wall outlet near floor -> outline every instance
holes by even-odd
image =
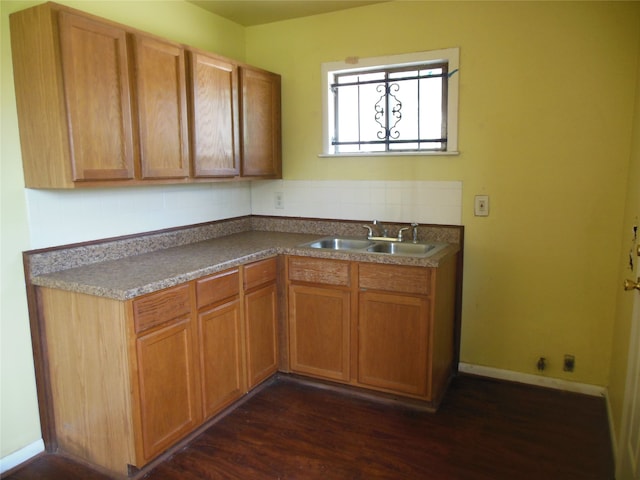
[[[474,212],[474,216],[489,216],[489,195],[475,195]]]
[[[573,372],[575,367],[575,358],[573,355],[565,354],[564,359],[564,366],[563,370],[569,372]]]
[[[284,193],[282,192],[274,192],[274,208],[279,209],[284,209]]]

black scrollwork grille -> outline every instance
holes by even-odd
[[[332,143],[338,153],[361,152],[428,151],[445,151],[447,146],[447,83],[448,77],[447,64],[440,63],[389,69],[370,70],[335,74],[331,88],[334,98],[334,129]]]

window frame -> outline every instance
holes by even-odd
[[[458,101],[459,79],[459,47],[443,49],[387,56],[363,58],[350,57],[340,62],[327,62],[322,64],[323,139],[323,152],[319,157],[342,157],[391,156],[458,155]],[[343,74],[351,72],[373,71],[388,68],[402,68],[422,64],[436,64],[445,62],[448,64],[447,113],[447,150],[426,150],[366,152],[337,152],[331,138],[333,132],[334,108],[331,91],[331,85],[334,80],[334,74]]]

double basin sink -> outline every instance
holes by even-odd
[[[307,247],[317,249],[345,251],[349,252],[383,254],[402,256],[427,257],[433,255],[448,245],[445,243],[417,243],[393,241],[377,241],[366,239],[360,239],[345,237],[327,237],[300,245],[300,247]]]

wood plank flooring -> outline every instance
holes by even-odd
[[[434,414],[396,405],[391,405],[282,379],[274,382],[144,476],[144,480],[273,479],[331,479],[520,480],[613,480],[613,461],[604,399],[468,376],[455,378],[438,412]],[[9,476],[7,480],[61,479],[70,480],[105,480],[107,476],[58,456],[43,456]]]

